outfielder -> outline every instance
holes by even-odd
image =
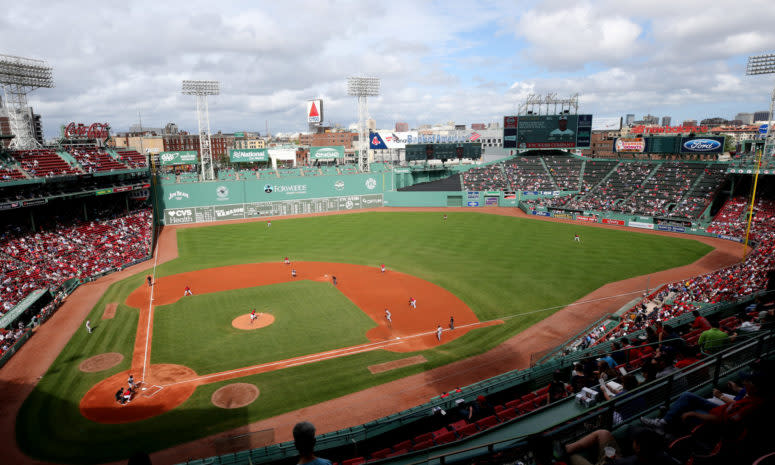
[[[384,263],[380,265],[381,269],[381,272],[384,273],[386,272],[386,267]]]
[[[86,320],[85,326],[88,334],[91,334],[93,330],[90,324],[90,320]]]
[[[581,240],[580,237],[577,233],[575,234],[574,235],[574,240],[575,242],[579,242],[580,244]]]

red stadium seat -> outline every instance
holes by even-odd
[[[356,457],[358,458],[354,458],[342,461],[342,465],[360,465],[366,462],[366,460],[362,457]]]
[[[390,448],[386,448],[375,452],[371,453],[371,457],[375,459],[380,459],[386,457],[394,451]]]
[[[484,430],[492,427],[498,424],[499,421],[498,421],[497,417],[493,416],[489,416],[482,419],[476,422],[476,424],[479,428],[480,430]]]
[[[435,438],[435,441],[437,445],[445,444],[448,443],[456,441],[457,439],[455,432],[451,431],[450,431],[445,434],[439,436]]]
[[[413,445],[413,450],[421,450],[429,448],[434,446],[434,444],[433,440],[426,440],[424,441],[416,442],[414,446]]]
[[[519,413],[516,408],[510,408],[497,413],[497,416],[503,421],[505,421],[510,420],[519,416]]]
[[[415,444],[433,439],[433,434],[430,432],[426,433],[424,433],[415,437],[414,442]]]
[[[405,441],[400,442],[392,446],[392,449],[398,451],[396,450],[400,450],[404,449],[407,450],[411,448],[413,443],[409,440],[405,440]]]
[[[461,438],[464,438],[477,433],[479,430],[476,424],[468,424],[468,425],[456,431]]]
[[[520,414],[524,414],[532,411],[535,410],[535,405],[533,401],[530,401],[519,404],[516,408],[520,413]]]

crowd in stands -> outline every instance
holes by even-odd
[[[510,191],[522,190],[537,191],[551,191],[558,190],[549,173],[544,166],[541,157],[518,157],[507,160],[503,165],[503,169],[510,183]]]
[[[55,151],[48,149],[39,149],[37,150],[20,150],[11,152],[24,170],[33,176],[40,177],[45,177],[72,174],[78,174],[83,172],[78,167],[72,166],[59,156]]]
[[[473,168],[462,173],[464,188],[469,191],[498,190],[502,190],[507,191],[511,190],[511,186],[504,172],[502,164],[499,163],[477,168]]]
[[[146,156],[134,150],[117,150],[116,152],[120,160],[127,165],[132,168],[142,168],[148,166],[148,162]]]
[[[129,167],[119,162],[104,150],[94,147],[67,147],[68,153],[74,157],[82,167],[84,171],[90,173],[115,170],[125,170]]]
[[[580,190],[580,182],[581,170],[583,163],[582,159],[565,156],[547,156],[543,158],[548,170],[559,190],[568,191]]]
[[[676,205],[697,179],[703,170],[704,165],[676,162],[665,162],[660,165],[654,174],[645,181],[640,188],[618,205],[620,211],[633,214],[637,213],[652,216],[666,217],[670,212],[669,208]]]
[[[588,210],[621,211],[626,208],[623,203],[631,194],[643,187],[645,181],[656,167],[652,164],[641,162],[619,163],[615,169],[606,179],[586,193],[586,195],[580,196],[566,203],[564,207],[573,209]]]
[[[688,219],[698,218],[714,198],[716,193],[723,184],[726,178],[726,165],[722,164],[711,164],[704,169],[703,175],[686,195],[667,215],[671,217],[686,218]]]
[[[70,278],[84,279],[122,266],[148,256],[150,252],[151,236],[151,208],[144,208],[127,213],[106,210],[87,222],[74,220],[65,216],[54,218],[50,224],[43,225],[35,233],[14,225],[0,233],[0,300],[4,303],[0,313],[5,313],[33,290],[40,288],[55,288]]]

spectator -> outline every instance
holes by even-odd
[[[692,314],[695,318],[691,325],[691,329],[699,329],[703,331],[709,330],[711,327],[710,323],[705,317],[701,316],[698,310],[693,310]]]
[[[553,379],[549,386],[548,395],[549,393],[549,403],[553,403],[566,397],[568,393],[568,386],[562,380],[562,375],[559,369],[554,371],[553,375]]]
[[[720,329],[718,319],[714,318],[711,323],[711,328],[703,332],[700,336],[698,341],[698,345],[703,352],[710,353],[716,352],[724,347],[729,338],[728,334]]]
[[[632,443],[633,456],[624,456],[620,447],[610,431],[602,429],[593,432],[572,443],[564,446],[558,443],[555,446],[554,457],[561,462],[569,455],[569,462],[574,465],[592,465],[581,453],[592,452],[596,458],[597,464],[619,465],[652,464],[671,464],[676,463],[666,454],[664,440],[652,431],[645,428],[632,428],[629,433]]]
[[[300,457],[297,463],[300,465],[308,464],[317,465],[332,465],[329,460],[314,456],[314,447],[316,442],[315,433],[315,427],[310,423],[305,421],[295,424],[293,431],[294,443]]]

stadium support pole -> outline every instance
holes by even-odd
[[[758,179],[760,171],[762,155],[762,150],[757,155],[756,162],[756,166],[754,178],[754,183],[750,201],[749,212],[747,222],[745,238],[743,245],[743,250],[742,261],[744,261],[746,257],[750,231],[753,218],[753,210],[755,202],[756,194],[758,183]]]

